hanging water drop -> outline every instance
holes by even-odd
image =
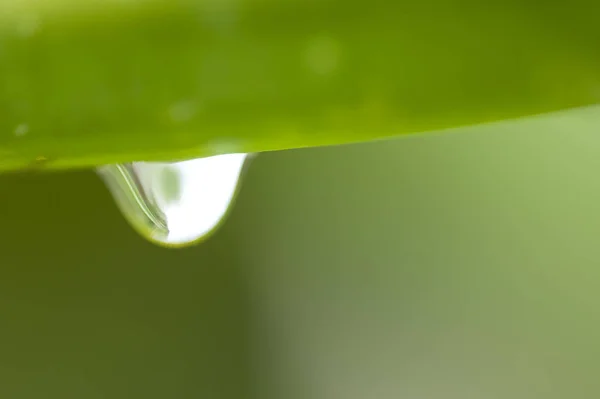
[[[170,246],[181,246],[195,242],[204,237],[215,229],[223,219],[233,201],[247,154],[228,154],[218,156],[168,163],[140,162],[102,166],[97,168],[97,172],[104,181],[121,211],[132,226],[145,237],[151,241]]]

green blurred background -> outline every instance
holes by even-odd
[[[185,250],[168,250],[148,244],[128,227],[99,180],[89,171],[48,174],[1,175],[3,224],[0,275],[0,398],[301,398],[322,399],[383,398],[597,398],[600,394],[597,372],[600,365],[600,267],[600,183],[596,176],[600,168],[600,111],[593,109],[526,122],[501,124],[360,145],[261,154],[249,167],[237,204],[226,224],[208,242]]]

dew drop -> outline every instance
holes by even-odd
[[[97,172],[104,181],[124,216],[133,227],[146,238],[153,242],[169,246],[182,246],[196,242],[211,233],[224,218],[233,201],[247,154],[229,154],[172,163],[137,162],[125,164],[107,165],[96,168]]]

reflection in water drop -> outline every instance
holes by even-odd
[[[234,197],[247,154],[229,154],[180,162],[164,163],[137,162],[126,164],[100,166],[97,171],[108,187],[122,212],[135,229],[151,241],[171,246],[180,246],[197,241],[211,232],[224,217]]]

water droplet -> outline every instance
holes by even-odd
[[[234,198],[247,154],[229,154],[196,159],[181,162],[163,163],[136,162],[127,164],[107,165],[97,168],[98,173],[107,185],[121,211],[133,227],[144,236],[151,241],[170,246],[181,246],[195,242],[206,236],[214,230],[224,218]]]

